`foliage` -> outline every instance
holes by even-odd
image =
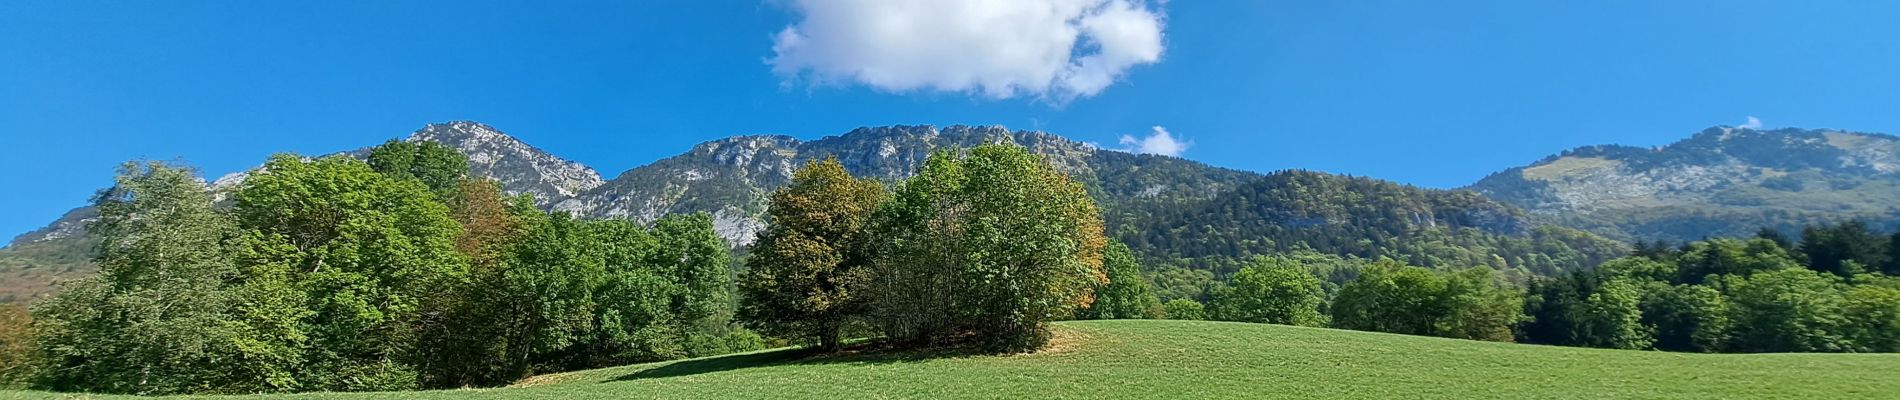
[[[876,245],[875,312],[885,333],[891,337],[941,342],[966,333],[983,346],[1004,351],[1035,349],[1049,340],[1043,322],[1063,316],[1092,302],[1090,289],[1106,282],[1101,256],[1106,242],[1096,207],[1080,185],[1024,149],[1010,145],[984,145],[970,150],[968,156],[949,152],[933,153],[917,175],[898,186],[892,201],[879,210],[875,233],[880,242]]]
[[[1853,343],[1852,352],[1900,352],[1900,289],[1869,285],[1862,285],[1851,288],[1846,294],[1841,313],[1846,317],[1846,326],[1842,327],[1848,341]]]
[[[1745,241],[1736,239],[1719,238],[1691,243],[1675,260],[1679,274],[1675,281],[1687,283],[1701,283],[1709,275],[1747,275],[1759,272],[1798,268],[1799,264],[1782,247],[1768,239],[1753,239]]]
[[[1142,277],[1140,269],[1135,257],[1126,245],[1110,240],[1103,257],[1103,264],[1107,274],[1108,283],[1095,288],[1094,301],[1088,308],[1081,310],[1082,319],[1128,319],[1159,318],[1164,312],[1148,281]]]
[[[1215,293],[1209,308],[1210,319],[1219,320],[1306,326],[1323,326],[1327,322],[1322,309],[1325,300],[1319,279],[1291,260],[1277,257],[1259,257],[1253,265],[1242,269],[1232,277],[1228,289]]]
[[[866,293],[871,274],[866,246],[869,239],[863,235],[869,224],[871,215],[886,196],[884,188],[876,182],[851,177],[835,158],[810,163],[795,172],[791,183],[771,196],[767,214],[771,224],[758,238],[746,263],[748,272],[740,283],[742,319],[767,332],[782,336],[816,339],[824,350],[840,349],[843,330],[869,312]]]
[[[1436,271],[1382,260],[1365,267],[1358,277],[1341,286],[1331,308],[1334,328],[1497,341],[1510,341],[1514,339],[1512,328],[1523,319],[1524,300],[1520,291],[1504,282],[1488,269],[1470,269],[1459,271]]]
[[[1205,319],[1205,310],[1203,304],[1194,300],[1181,298],[1168,301],[1164,306],[1167,319],[1182,320],[1201,320]]]
[[[245,230],[241,245],[248,250],[241,263],[248,269],[268,272],[301,293],[302,304],[285,304],[289,309],[268,311],[272,315],[304,314],[286,328],[305,341],[297,344],[303,364],[294,378],[302,389],[341,390],[391,390],[415,388],[419,377],[413,368],[420,355],[413,344],[424,327],[422,317],[444,310],[425,309],[427,298],[466,279],[467,261],[453,246],[462,229],[420,181],[392,178],[378,173],[362,162],[337,156],[310,160],[280,154],[247,179],[237,194],[234,213]]]
[[[1372,264],[1358,278],[1342,286],[1331,309],[1334,326],[1347,329],[1419,335],[1433,335],[1438,333],[1438,322],[1448,311],[1444,295],[1447,285],[1445,279],[1428,269],[1403,265],[1390,261]]]
[[[1888,238],[1874,234],[1865,224],[1858,221],[1849,221],[1832,225],[1813,226],[1803,229],[1801,241],[1796,249],[1807,258],[1809,267],[1817,271],[1826,272],[1845,277],[1865,271],[1852,267],[1856,265],[1866,267],[1879,267],[1887,264]]]
[[[467,156],[451,147],[432,141],[402,141],[393,139],[370,149],[366,162],[378,173],[395,179],[419,181],[445,201],[454,197],[467,176],[469,170]]]
[[[1841,311],[1842,295],[1838,277],[1801,269],[1788,269],[1758,273],[1744,277],[1730,277],[1722,282],[1729,292],[1733,328],[1728,350],[1740,352],[1837,352],[1853,349],[1853,343],[1837,328],[1847,322]]]
[[[1605,283],[1585,299],[1576,318],[1581,346],[1626,349],[1647,349],[1654,341],[1652,329],[1642,323],[1641,290],[1637,285],[1625,280],[1612,280]]]
[[[1251,180],[1208,200],[1189,204],[1168,204],[1146,212],[1147,218],[1120,220],[1113,232],[1156,265],[1171,259],[1191,260],[1196,267],[1213,270],[1217,276],[1232,275],[1252,255],[1286,253],[1305,251],[1369,259],[1388,258],[1412,265],[1447,268],[1483,266],[1515,274],[1548,274],[1592,266],[1626,252],[1624,245],[1578,231],[1535,223],[1518,210],[1470,192],[1429,190],[1371,179],[1332,175],[1307,171],[1280,171]]]
[[[1651,284],[1641,303],[1642,322],[1645,326],[1654,328],[1654,347],[1659,350],[1694,352],[1719,352],[1727,341],[1730,324],[1727,299],[1718,290],[1702,285],[1669,285],[1665,283],[1657,282]]]
[[[101,267],[100,274],[70,283],[61,293],[35,305],[32,313],[37,329],[34,356],[38,365],[34,386],[58,390],[147,394],[248,392],[273,389],[251,372],[244,330],[234,321],[229,308],[238,300],[228,283],[236,272],[225,245],[234,232],[231,221],[213,211],[210,197],[189,170],[155,162],[126,164],[120,169],[115,186],[100,193],[94,200],[100,218],[89,227],[100,240],[95,261]]]
[[[1501,279],[1492,269],[1474,268],[1451,272],[1446,277],[1446,291],[1443,296],[1447,299],[1449,314],[1438,324],[1439,336],[1479,340],[1509,342],[1514,340],[1513,328],[1525,318],[1523,313],[1524,295],[1518,287]]]
[[[0,305],[0,389],[18,389],[23,387],[34,371],[32,355],[34,340],[34,331],[31,316],[27,308],[20,304]]]
[[[1856,272],[1862,262],[1882,262],[1868,255],[1886,253],[1885,240],[1854,223],[1804,228],[1813,235],[1791,246],[1809,253],[1791,253],[1773,230],[1766,229],[1751,239],[1717,238],[1685,244],[1678,250],[1656,245],[1642,245],[1634,256],[1607,262],[1596,269],[1532,281],[1525,309],[1530,318],[1518,331],[1519,339],[1535,343],[1604,347],[1641,348],[1646,341],[1659,350],[1698,352],[1889,352],[1893,351],[1894,302],[1900,286],[1893,278],[1875,274],[1852,274],[1844,278],[1838,274]],[[1633,291],[1638,299],[1634,311],[1629,306]]]

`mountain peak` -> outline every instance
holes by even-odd
[[[476,121],[451,121],[429,124],[411,134],[407,141],[432,141],[453,146],[468,142],[520,142],[520,140],[506,134],[491,126]]]
[[[407,141],[431,141],[451,147],[467,155],[472,174],[499,180],[510,194],[529,193],[534,195],[538,204],[549,205],[576,196],[605,182],[595,170],[582,164],[564,159],[532,146],[489,125],[472,121],[453,121],[430,124],[414,132]]]

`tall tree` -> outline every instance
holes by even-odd
[[[1647,349],[1654,343],[1653,329],[1641,323],[1642,315],[1640,304],[1642,295],[1638,285],[1625,280],[1616,279],[1606,282],[1587,297],[1579,311],[1577,322],[1582,346],[1623,349]]]
[[[873,213],[886,196],[883,187],[875,181],[853,178],[835,158],[810,162],[795,172],[788,186],[772,194],[766,213],[771,226],[760,234],[747,261],[748,273],[740,283],[742,297],[741,318],[768,332],[784,336],[817,339],[822,349],[830,351],[839,349],[844,328],[867,311],[865,294],[871,275],[864,233]]]
[[[595,311],[595,322],[599,330],[588,350],[592,365],[614,365],[686,357],[688,350],[679,339],[678,325],[673,320],[673,301],[681,289],[670,274],[672,264],[657,264],[653,261],[660,245],[657,238],[645,227],[626,219],[597,220],[590,224],[603,245],[602,254],[606,273],[595,295],[598,307]]]
[[[890,205],[880,210],[875,282],[879,317],[888,335],[898,338],[945,340],[966,332],[990,349],[1009,351],[1036,349],[1047,342],[1046,322],[1093,303],[1090,289],[1106,282],[1101,259],[1106,242],[1097,208],[1082,186],[1021,146],[1002,144],[977,146],[966,156],[941,151],[932,155],[916,175],[898,188]]]
[[[714,228],[712,216],[705,213],[667,215],[654,222],[651,232],[657,244],[654,251],[649,254],[649,262],[677,288],[669,302],[669,308],[681,341],[687,343],[686,353],[690,356],[703,356],[730,351],[714,345],[716,338],[731,333],[729,323],[736,307],[732,294],[731,255],[727,245]]]
[[[1843,277],[1866,271],[1855,270],[1852,266],[1869,267],[1878,267],[1886,264],[1888,239],[1875,234],[1861,221],[1848,221],[1839,224],[1810,227],[1804,229],[1798,250],[1807,257],[1809,268],[1818,271],[1832,273]]]
[[[1794,242],[1790,239],[1788,235],[1776,229],[1769,227],[1763,227],[1758,230],[1754,236],[1755,238],[1767,240],[1771,242],[1785,250],[1794,250]]]
[[[245,232],[245,267],[303,292],[306,315],[296,322],[307,342],[297,380],[308,388],[331,390],[381,390],[413,388],[418,385],[415,342],[425,314],[440,310],[424,310],[424,299],[464,279],[468,263],[453,247],[461,227],[420,181],[392,178],[375,172],[365,163],[339,156],[308,160],[292,155],[278,155],[248,179],[237,194],[236,214]]]
[[[247,374],[241,334],[230,310],[236,299],[229,284],[237,272],[226,249],[234,229],[229,219],[213,210],[211,199],[200,180],[189,169],[154,163],[129,163],[121,167],[115,186],[100,193],[93,202],[100,215],[88,228],[101,239],[95,260],[101,269],[97,275],[73,282],[58,295],[37,305],[33,312],[38,325],[37,356],[43,363],[36,386],[58,390],[148,394],[243,392],[276,389]]]
[[[1698,352],[1718,352],[1727,340],[1729,326],[1728,303],[1718,290],[1702,285],[1676,285],[1650,289],[1642,300],[1642,321],[1647,326],[1653,327],[1655,335],[1654,347],[1660,350]]]
[[[1896,231],[1889,238],[1887,245],[1886,263],[1881,265],[1881,272],[1890,276],[1900,276],[1900,231]]]

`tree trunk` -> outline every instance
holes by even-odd
[[[834,352],[841,349],[840,328],[835,324],[824,324],[818,333],[820,341],[820,349],[826,352]]]

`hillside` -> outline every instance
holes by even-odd
[[[1518,210],[1468,193],[1416,188],[1383,181],[1310,172],[1258,173],[1215,167],[1185,159],[1105,149],[1045,132],[1009,130],[999,126],[895,126],[862,128],[809,141],[774,135],[738,136],[701,143],[682,154],[637,167],[604,181],[593,169],[546,152],[484,124],[463,121],[427,125],[405,140],[440,142],[468,154],[472,175],[497,179],[508,194],[531,193],[542,206],[588,217],[622,217],[645,223],[668,214],[702,212],[714,215],[715,228],[735,249],[749,243],[765,223],[762,219],[765,196],[786,184],[793,169],[810,160],[836,156],[851,174],[893,182],[909,177],[932,151],[1012,141],[1042,156],[1083,184],[1099,204],[1110,232],[1153,262],[1168,262],[1186,268],[1219,270],[1248,255],[1299,248],[1359,257],[1394,257],[1429,266],[1489,266],[1541,273],[1587,265],[1623,250],[1599,238],[1571,233],[1550,234]],[[48,291],[50,280],[83,276],[92,269],[86,263],[83,224],[90,211],[82,207],[45,228],[17,237],[9,248],[0,249],[0,277],[11,278],[0,290],[0,299],[25,298]],[[247,175],[237,172],[208,184],[213,191],[232,191]],[[339,153],[363,157],[362,149]]]
[[[1008,356],[933,356],[881,353],[804,357],[793,349],[610,368],[530,378],[510,388],[401,393],[399,397],[456,399],[515,398],[1078,398],[1445,398],[1449,399],[1590,398],[1688,399],[1693,398],[1900,398],[1900,384],[1889,375],[1900,367],[1900,354],[1820,354],[1709,355],[1535,346],[1271,325],[1210,322],[1129,320],[1060,323],[1057,345],[1040,353]],[[267,399],[388,398],[390,393],[237,397]],[[59,398],[51,394],[15,392],[0,397]]]
[[[1588,267],[1625,253],[1623,245],[1568,228],[1541,226],[1521,210],[1469,192],[1425,189],[1381,180],[1304,171],[1280,171],[1257,178],[1206,201],[1156,208],[1145,218],[1129,219],[1118,235],[1133,248],[1146,249],[1152,258],[1176,257],[1201,260],[1220,269],[1231,269],[1236,263],[1221,261],[1240,255],[1312,250],[1322,253],[1373,259],[1384,257],[1428,267],[1460,267],[1481,266],[1529,274],[1552,274],[1560,271]]]
[[[1622,146],[1582,147],[1488,176],[1468,188],[1532,212],[1547,220],[1621,239],[1686,241],[1707,237],[1748,235],[1764,225],[1792,231],[1803,225],[1861,218],[1884,228],[1900,220],[1900,183],[1900,138],[1883,134],[1803,129],[1759,130],[1718,126],[1657,149]]]

